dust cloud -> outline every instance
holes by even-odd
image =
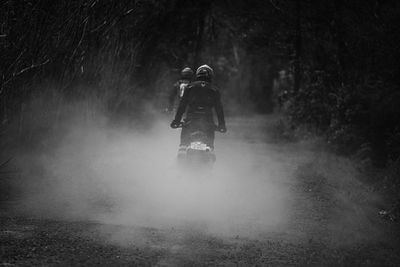
[[[106,119],[98,120],[102,123],[82,123],[82,120],[74,120],[64,127],[64,135],[51,143],[46,151],[25,154],[19,160],[23,172],[21,177],[20,190],[23,197],[19,209],[34,216],[67,220],[89,220],[107,224],[126,225],[162,228],[196,227],[210,232],[231,235],[256,235],[284,225],[287,219],[286,201],[288,194],[282,183],[290,174],[286,166],[266,153],[264,142],[239,135],[241,128],[234,125],[237,120],[227,119],[230,130],[226,135],[216,133],[216,149],[217,161],[213,169],[201,171],[181,171],[176,164],[176,154],[179,142],[179,130],[169,129],[169,118],[161,117],[145,130],[134,124],[127,127],[109,126]]]

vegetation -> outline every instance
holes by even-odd
[[[194,1],[168,0],[73,0],[56,1],[46,0],[8,0],[0,2],[0,73],[1,124],[3,136],[11,128],[18,128],[22,136],[27,136],[26,129],[36,115],[52,125],[60,118],[60,104],[71,100],[85,102],[102,108],[110,114],[137,118],[143,116],[149,103],[157,109],[163,107],[166,93],[182,67],[210,63],[216,70],[216,76],[229,114],[251,111],[262,113],[271,112],[274,106],[282,106],[292,126],[307,125],[326,137],[328,142],[340,153],[355,154],[361,159],[380,167],[398,165],[400,153],[400,108],[399,74],[400,38],[399,26],[400,2],[393,0],[360,0],[346,1],[288,0],[222,1],[200,0]],[[31,103],[38,95],[45,96],[40,114],[32,114]]]

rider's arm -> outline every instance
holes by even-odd
[[[188,87],[185,91],[180,101],[179,106],[176,113],[174,121],[180,122],[184,113],[185,113],[187,105],[188,105],[189,99],[190,87]]]
[[[221,126],[225,126],[225,122],[223,109],[221,101],[221,99],[219,91],[216,90],[215,93],[215,109],[217,116],[218,120],[218,124]]]

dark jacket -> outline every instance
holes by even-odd
[[[212,110],[214,107],[217,117],[219,126],[225,126],[224,112],[223,111],[220,94],[218,90],[210,83],[205,81],[196,81],[191,83],[187,86],[179,105],[175,118],[175,121],[181,121],[182,117],[187,109],[187,118],[209,118],[212,120],[213,115]]]

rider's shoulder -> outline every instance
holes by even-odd
[[[187,85],[187,89],[191,88],[196,87],[196,84],[193,84],[196,82],[191,82]]]
[[[189,86],[195,87],[196,86],[200,86],[205,82],[199,81],[194,81],[190,83]]]
[[[207,87],[215,91],[216,90],[218,89],[215,86],[208,82],[204,81],[194,81],[189,84],[189,87],[203,87],[201,88]]]

